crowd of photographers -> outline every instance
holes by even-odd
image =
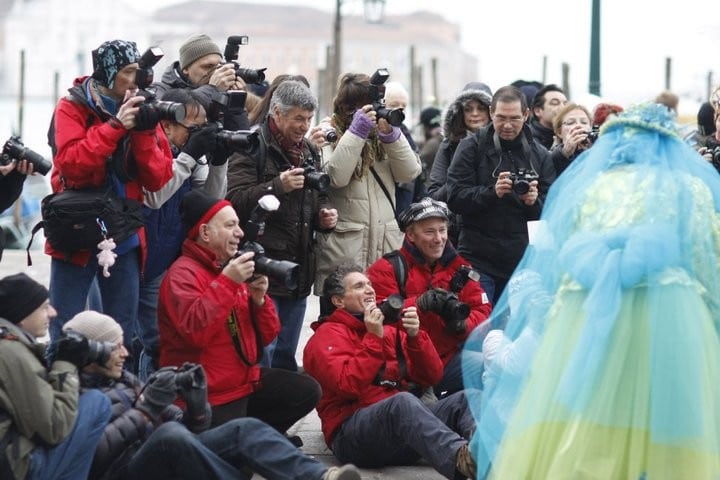
[[[93,51],[93,73],[77,79],[55,108],[48,137],[53,153],[52,164],[12,137],[3,148],[0,184],[3,210],[19,196],[26,175],[49,172],[56,201],[65,192],[102,192],[118,210],[88,219],[99,230],[90,234],[91,248],[71,248],[73,231],[57,234],[43,205],[47,254],[51,256],[49,291],[21,273],[0,280],[0,377],[0,478],[251,478],[253,471],[269,478],[360,479],[356,466],[376,468],[424,459],[446,478],[474,478],[476,472],[468,445],[475,428],[464,390],[460,354],[464,341],[474,329],[490,330],[489,315],[528,245],[528,223],[539,219],[549,187],[595,141],[600,123],[586,107],[568,101],[562,89],[549,84],[533,94],[509,84],[494,92],[479,82],[468,84],[434,126],[444,134],[427,177],[429,196],[397,210],[396,186],[413,182],[423,173],[419,153],[428,137],[409,143],[403,109],[385,105],[386,70],[342,75],[331,118],[314,119],[318,104],[304,77],[278,76],[259,106],[268,113],[248,119],[248,86],[265,81],[264,69],[241,68],[236,57],[246,37],[230,36],[224,52],[206,35],[193,35],[180,47],[179,58],[155,82],[153,68],[164,52],[154,47],[141,55],[134,42],[112,39]],[[328,468],[299,451],[303,439],[287,436],[288,428],[317,407],[327,444],[344,466]],[[321,314],[304,352],[304,372],[294,361],[310,293],[321,297]],[[714,133],[699,152],[715,165],[720,165],[720,134]],[[50,331],[47,352],[36,340]],[[623,111],[620,106],[604,105],[611,114]],[[95,287],[101,295],[94,304],[90,294]]]

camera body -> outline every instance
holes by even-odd
[[[326,142],[332,143],[337,141],[338,139],[337,133],[335,129],[336,128],[333,128],[328,126],[324,126],[326,127],[322,127],[323,135],[324,138]]]
[[[403,296],[399,294],[392,294],[378,304],[378,307],[382,313],[384,318],[383,323],[386,324],[392,324],[397,322],[401,319],[403,306],[405,300]]]
[[[81,343],[85,338],[88,343],[87,363],[94,363],[103,366],[108,362],[112,353],[115,349],[116,345],[110,342],[92,340],[79,333],[72,330],[68,330],[63,333],[66,337],[72,338]]]
[[[244,35],[237,35],[233,36],[229,36],[227,40],[224,52],[224,58],[227,63],[233,63],[235,70],[235,75],[247,83],[252,84],[261,84],[265,79],[265,71],[267,68],[256,69],[246,68],[242,68],[237,60],[239,51],[239,45],[248,45],[249,37]]]
[[[710,153],[712,157],[711,161],[714,166],[716,166],[716,168],[720,168],[720,144],[712,149],[708,149],[708,153]]]
[[[0,157],[0,165],[6,166],[14,159],[27,161],[33,165],[33,171],[46,175],[52,167],[52,163],[36,152],[26,147],[18,136],[11,136],[4,145]]]
[[[307,164],[303,166],[304,184],[305,186],[318,191],[322,193],[327,191],[330,185],[330,178],[328,174],[317,170],[314,166]]]
[[[530,182],[540,179],[539,176],[534,170],[530,169],[518,168],[515,172],[511,172],[510,177],[513,183],[512,188],[514,193],[521,195],[527,194],[530,188]]]
[[[405,115],[402,109],[388,109],[385,104],[385,84],[390,75],[387,69],[381,68],[374,72],[370,79],[370,88],[372,100],[372,106],[376,113],[378,119],[383,118],[391,125],[396,127],[401,125],[405,119]]]
[[[138,125],[136,128],[146,128],[150,125],[154,125],[161,120],[167,120],[179,123],[185,119],[186,112],[184,104],[173,102],[161,101],[157,99],[156,95],[148,90],[154,79],[154,72],[153,67],[164,55],[163,51],[158,47],[150,47],[143,54],[138,62],[138,69],[136,72],[135,82],[139,90],[138,95],[145,97],[145,101],[139,105],[139,110],[137,115]]]
[[[591,129],[587,134],[586,138],[583,142],[584,145],[589,146],[593,144],[597,139],[599,135],[599,131],[600,127],[599,125],[594,125]]]
[[[272,194],[261,197],[243,228],[245,235],[245,240],[236,253],[233,259],[249,251],[254,252],[255,273],[261,275],[266,275],[271,279],[278,281],[290,290],[296,289],[298,284],[299,265],[293,262],[280,260],[274,260],[265,256],[265,249],[257,242],[264,232],[265,223],[270,213],[279,207],[279,201]]]

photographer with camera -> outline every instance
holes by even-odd
[[[123,327],[128,349],[135,333],[140,278],[146,253],[145,236],[140,210],[144,191],[158,191],[172,176],[172,153],[155,108],[146,104],[144,92],[138,91],[137,75],[141,56],[134,42],[119,40],[106,41],[93,52],[93,76],[77,78],[68,95],[58,101],[47,137],[55,155],[51,183],[53,192],[74,191],[107,191],[125,211],[136,213],[134,227],[108,232],[108,237],[114,237],[117,247],[113,250],[117,256],[110,276],[101,275],[95,248],[69,251],[54,247],[48,240],[45,250],[51,257],[50,298],[58,313],[57,319],[50,326],[51,342],[55,343],[65,322],[85,308],[91,285],[96,279],[100,290],[104,312],[114,317]],[[92,224],[101,223],[92,217]]]
[[[457,251],[480,273],[482,286],[493,304],[495,304],[515,267],[522,257],[528,242],[527,221],[539,220],[544,199],[551,184],[555,179],[555,172],[548,151],[535,141],[526,122],[529,112],[524,94],[514,86],[504,86],[494,93],[490,107],[491,124],[459,142],[448,172],[448,205],[452,211],[463,216]]]
[[[163,98],[168,90],[176,88],[192,90],[200,101],[207,112],[215,94],[235,90],[246,90],[246,85],[244,80],[236,74],[234,64],[223,61],[222,52],[219,46],[206,34],[194,34],[187,38],[179,50],[179,59],[167,67],[160,81],[152,84],[151,89],[159,98]],[[232,117],[226,120],[226,128],[233,130],[247,130],[250,126],[247,112],[244,106],[232,112]]]
[[[315,144],[306,137],[317,106],[317,100],[306,85],[296,80],[285,80],[278,85],[271,96],[269,114],[259,127],[261,145],[257,152],[237,152],[229,159],[227,199],[231,201],[244,226],[261,196],[274,193],[280,201],[279,209],[268,216],[263,236],[257,240],[264,248],[269,258],[295,262],[300,265],[297,288],[291,288],[271,278],[269,291],[281,321],[281,329],[277,340],[266,349],[265,365],[294,371],[298,369],[295,356],[305,315],[307,300],[315,279],[316,263],[316,232],[331,232],[337,223],[337,212],[328,202],[327,190],[330,180],[321,170],[319,153]]]
[[[160,340],[160,366],[170,366],[190,362],[202,364],[207,375],[208,397],[213,409],[213,425],[219,425],[235,418],[250,416],[264,420],[282,433],[314,408],[320,396],[320,387],[311,377],[281,369],[261,368],[262,350],[279,334],[280,326],[274,305],[268,294],[268,276],[255,274],[254,251],[236,254],[244,236],[238,217],[230,202],[212,197],[200,190],[192,190],[182,199],[181,216],[188,233],[182,247],[182,254],[169,268],[161,284],[158,308]]]
[[[183,197],[192,189],[200,189],[215,197],[224,197],[227,185],[227,154],[216,139],[217,126],[207,124],[206,111],[192,91],[184,89],[170,89],[165,93],[164,100],[183,105],[186,111],[185,118],[181,122],[164,118],[160,123],[171,145],[173,156],[173,176],[164,187],[156,192],[146,192],[143,213],[147,243],[147,257],[144,274],[140,287],[140,301],[138,307],[138,337],[142,345],[138,360],[138,376],[144,381],[156,369],[159,355],[157,317],[157,306],[159,287],[166,270],[179,255],[185,234],[180,217],[179,207]]]
[[[87,453],[94,450],[110,416],[110,403],[105,396],[96,392],[80,393],[78,370],[85,365],[89,354],[89,342],[72,337],[59,339],[54,360],[46,368],[44,356],[44,346],[36,341],[47,334],[48,325],[57,314],[48,299],[48,290],[22,272],[0,279],[0,476],[4,479],[86,478],[93,458]]]
[[[477,273],[469,269],[469,263],[458,254],[448,239],[448,228],[449,212],[445,203],[434,200],[428,197],[411,205],[401,216],[401,226],[405,232],[405,239],[400,250],[389,253],[371,265],[367,273],[379,300],[383,300],[392,294],[399,293],[405,298],[404,307],[417,306],[420,322],[420,328],[428,333],[443,363],[444,369],[443,378],[434,387],[436,396],[448,395],[463,389],[460,353],[465,340],[474,328],[488,328],[486,321],[490,314],[492,307],[478,280]]]
[[[398,318],[386,318],[377,303],[375,292],[369,279],[358,265],[339,264],[325,280],[323,289],[334,309],[333,313],[312,324],[314,331],[304,350],[304,363],[306,371],[321,383],[323,395],[317,409],[326,443],[340,461],[349,462],[364,468],[379,468],[389,465],[412,465],[422,458],[446,478],[476,478],[475,463],[470,454],[468,443],[475,426],[464,392],[458,392],[430,405],[425,404],[408,390],[411,383],[423,388],[436,384],[442,375],[442,362],[427,332],[423,329],[415,305],[402,308]]]
[[[705,159],[713,165],[718,172],[720,172],[720,111],[715,110],[713,115],[715,127],[715,129],[713,133],[705,138],[704,142],[704,146],[700,147],[698,151]]]
[[[165,367],[153,373],[145,384],[122,367],[129,354],[123,344],[122,329],[111,317],[92,311],[84,311],[64,325],[64,331],[83,337],[98,350],[107,350],[106,354],[84,367],[81,376],[81,385],[84,391],[101,390],[112,403],[112,416],[95,451],[88,479],[152,479],[167,478],[192,480],[237,478],[249,480],[255,471],[266,478],[289,479],[299,478],[359,480],[357,470],[351,466],[328,468],[318,461],[306,456],[273,428],[257,419],[237,419],[210,430],[210,407],[207,401],[207,384],[203,368],[199,364],[185,363],[178,367]],[[185,411],[173,403],[183,404]]]
[[[553,121],[553,125],[557,140],[556,145],[550,150],[550,156],[558,177],[579,155],[592,146],[598,135],[598,127],[592,124],[592,115],[586,107],[569,101],[558,111]]]
[[[396,184],[413,181],[422,172],[419,158],[397,126],[405,119],[402,110],[385,108],[383,83],[390,77],[386,69],[378,69],[372,77],[361,73],[346,73],[340,79],[332,117],[332,125],[336,130],[338,140],[323,147],[324,170],[330,177],[329,199],[338,212],[338,223],[335,231],[318,235],[318,266],[314,289],[316,294],[323,295],[322,288],[324,279],[340,261],[351,260],[365,269],[384,254],[402,246],[402,236],[396,220]],[[322,302],[320,311],[324,313],[331,307]]]

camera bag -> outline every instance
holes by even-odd
[[[69,255],[81,250],[94,250],[99,242],[106,238],[112,238],[118,244],[132,236],[143,224],[142,205],[138,201],[119,197],[111,188],[101,189],[73,190],[69,189],[48,195],[42,199],[41,206],[42,220],[33,227],[30,241],[27,248],[28,253],[36,232],[42,228],[49,243],[56,250],[64,252]]]

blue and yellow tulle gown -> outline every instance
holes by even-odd
[[[551,187],[542,216],[543,228],[515,272],[538,272],[543,301],[537,301],[538,292],[527,289],[523,301],[509,306],[507,290],[492,313],[497,323],[506,323],[499,360],[490,364],[482,376],[482,337],[472,335],[463,352],[464,379],[478,427],[471,442],[481,478],[521,480],[526,479],[720,479],[720,343],[717,336],[720,312],[720,175],[675,133],[674,116],[659,104],[634,107],[605,125],[595,145],[575,161]]]

